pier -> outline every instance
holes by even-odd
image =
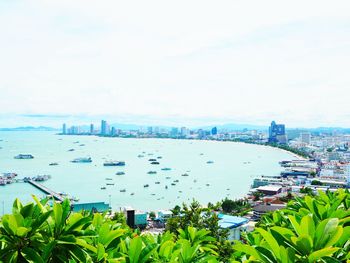
[[[32,180],[27,180],[27,182],[43,192],[49,195],[50,195],[56,200],[60,202],[62,202],[64,199],[61,195],[51,190],[43,185]]]

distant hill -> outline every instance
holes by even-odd
[[[60,129],[50,127],[42,126],[35,127],[33,126],[26,126],[22,127],[6,128],[0,128],[0,131],[57,131]]]
[[[221,131],[225,130],[226,131],[241,131],[245,129],[251,130],[255,130],[264,131],[268,130],[268,126],[257,125],[247,124],[224,124],[222,125],[215,125],[198,127],[198,129],[210,130],[211,128],[216,127]]]

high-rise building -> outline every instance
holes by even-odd
[[[147,133],[150,134],[154,133],[153,132],[153,127],[151,126],[150,125],[147,129]]]
[[[181,127],[181,137],[185,137],[186,138],[189,134],[189,129],[185,127]]]
[[[111,134],[110,132],[111,136],[116,136],[116,131],[115,127],[112,127],[111,130]]]
[[[94,134],[94,124],[90,124],[90,134]]]
[[[66,124],[64,123],[63,122],[62,129],[62,134],[67,134]]]
[[[170,136],[170,137],[175,138],[179,137],[178,136],[178,128],[174,127],[172,129],[171,127]]]
[[[211,130],[211,135],[217,135],[217,127],[213,127]]]
[[[268,141],[271,143],[275,143],[286,144],[287,142],[287,137],[285,131],[285,125],[283,124],[276,124],[276,122],[274,121],[272,121],[271,125],[269,128],[269,136]]]
[[[306,144],[310,144],[311,142],[311,133],[309,132],[302,132],[300,135],[301,142]]]
[[[101,127],[100,134],[103,135],[107,135],[107,122],[105,120],[101,120]]]

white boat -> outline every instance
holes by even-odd
[[[83,157],[81,158],[77,158],[71,161],[71,162],[76,163],[91,163],[92,161],[93,160],[89,157]]]
[[[107,166],[125,166],[125,161],[107,161],[109,162],[104,162],[104,164],[102,165]]]
[[[33,155],[29,154],[20,154],[16,156],[15,155],[14,159],[32,159],[35,157]]]

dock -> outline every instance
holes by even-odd
[[[43,192],[51,196],[56,200],[60,202],[62,202],[64,199],[61,195],[55,192],[41,184],[36,182],[32,180],[27,180],[27,182]]]

